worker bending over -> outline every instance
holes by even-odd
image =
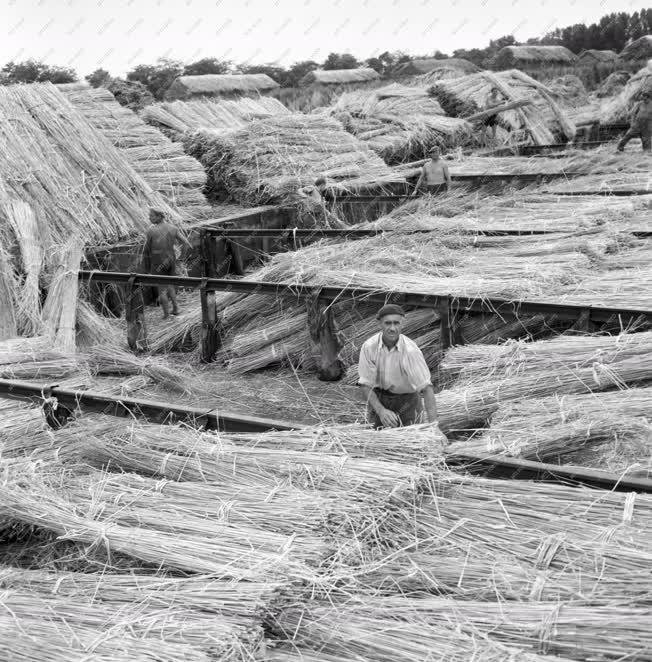
[[[448,167],[441,159],[441,152],[439,147],[435,146],[430,151],[430,159],[424,164],[413,193],[415,196],[422,188],[427,192],[433,194],[448,191],[451,185],[451,179]]]
[[[177,227],[165,221],[165,213],[157,209],[150,209],[149,216],[152,225],[147,231],[143,254],[143,265],[146,273],[169,276],[176,275],[176,257],[174,249],[175,242],[179,241],[192,248],[191,244],[185,236]],[[169,285],[164,287],[158,287],[158,296],[163,312],[163,319],[167,319],[170,315],[168,297],[172,304],[172,315],[179,315],[179,310],[176,295],[175,286]]]
[[[627,144],[632,138],[640,136],[642,144],[643,151],[652,151],[652,92],[646,90],[640,94],[640,100],[635,106],[631,114],[630,121],[630,127],[617,146],[617,150],[622,152]]]
[[[482,122],[481,143],[486,147],[493,145],[496,139],[496,132],[498,117],[497,113],[483,118]],[[496,88],[492,88],[487,101],[487,106],[486,110],[492,109],[500,105],[502,101],[501,96],[502,96]],[[486,139],[489,132],[491,135],[491,140]]]
[[[430,373],[421,350],[412,340],[401,334],[405,314],[401,307],[393,304],[388,304],[381,308],[377,315],[381,331],[368,339],[362,346],[359,359],[359,383],[366,399],[369,422],[376,428],[387,428],[405,426],[423,422],[422,395],[425,405],[425,412],[429,423],[438,424],[437,408]]]
[[[327,228],[338,229],[346,228],[348,226],[331,212],[327,207],[323,196],[327,189],[327,181],[324,177],[320,177],[315,180],[314,185],[307,185],[297,190],[297,194],[302,202],[305,209],[315,220],[317,227],[322,225]]]

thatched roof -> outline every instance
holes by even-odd
[[[632,42],[622,50],[619,56],[622,59],[631,61],[646,60],[652,57],[652,35],[646,35]]]
[[[427,59],[417,59],[406,62],[398,66],[394,73],[399,76],[424,74],[443,69],[453,69],[464,74],[476,73],[481,70],[477,66],[468,60],[461,58],[453,58],[441,59],[429,58]]]
[[[206,74],[208,75],[184,76],[177,77],[164,96],[169,99],[184,98],[195,95],[213,95],[267,91],[278,88],[279,84],[265,74],[232,74],[220,75]]]
[[[357,69],[327,70],[315,70],[305,75],[300,82],[301,87],[313,84],[330,85],[337,85],[368,82],[380,79],[378,72],[371,68],[359,68]]]
[[[577,60],[577,56],[568,49],[562,46],[508,46],[501,49],[496,55],[494,59],[495,63],[507,62],[512,62],[525,64],[572,63]]]
[[[581,52],[578,57],[578,61],[583,62],[591,62],[610,63],[615,62],[618,58],[618,54],[610,50],[587,49]]]

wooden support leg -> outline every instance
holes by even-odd
[[[200,287],[200,293],[202,317],[201,348],[201,361],[207,363],[212,362],[221,345],[221,326],[218,321],[216,312],[215,297],[215,292],[206,290],[206,278],[204,278]]]
[[[440,320],[440,335],[442,352],[454,344],[452,320],[451,316],[450,295],[440,302],[439,306]]]
[[[233,264],[233,269],[236,275],[240,275],[241,276],[245,274],[244,261],[242,255],[241,249],[233,240],[227,239],[227,243],[229,247],[231,253]]]
[[[142,290],[141,286],[135,284],[135,275],[131,275],[126,287],[126,296],[125,315],[127,323],[127,337],[129,348],[136,352],[147,351],[148,348],[146,328],[144,314],[144,304]]]
[[[308,321],[311,339],[317,347],[319,352],[318,377],[321,381],[337,381],[342,377],[344,370],[343,364],[338,356],[342,346],[337,334],[337,330],[330,302],[321,300],[317,296],[307,302]]]

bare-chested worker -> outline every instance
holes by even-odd
[[[430,159],[424,165],[414,190],[413,195],[417,195],[420,190],[424,190],[431,194],[436,194],[450,190],[451,179],[448,167],[441,159],[441,152],[439,147],[435,146],[430,151]]]

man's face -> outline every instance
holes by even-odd
[[[162,215],[160,213],[150,209],[149,218],[151,222],[151,223],[156,224],[161,223],[163,219]]]
[[[385,315],[380,321],[383,339],[387,344],[393,344],[397,342],[402,328],[404,318],[400,315],[394,314]]]
[[[435,161],[437,161],[440,157],[440,150],[438,149],[433,149],[431,152],[431,159]]]

